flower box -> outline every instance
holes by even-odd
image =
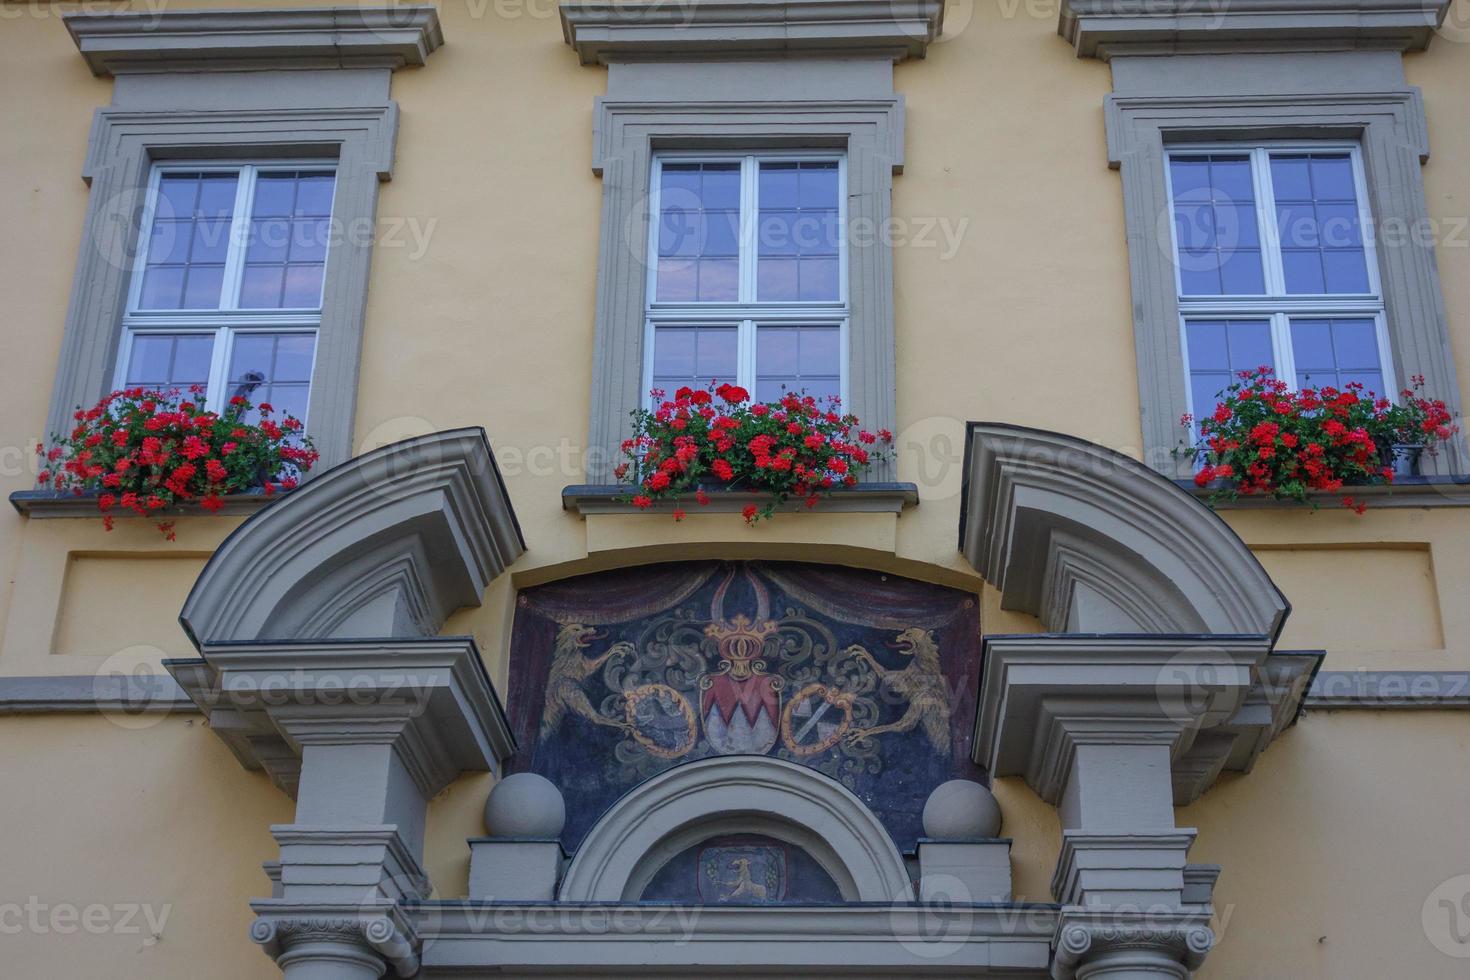
[[[681,387],[670,400],[659,389],[651,392],[659,407],[632,411],[633,434],[621,447],[627,460],[614,469],[615,478],[625,480],[620,501],[642,510],[667,510],[677,521],[685,517],[689,506],[712,507],[717,497],[726,505],[738,500],[746,522],[753,524],[795,504],[809,510],[838,493],[860,487],[860,477],[874,462],[889,458],[892,433],[863,431],[856,416],[841,411],[840,400],[833,395],[822,399],[799,392],[787,392],[773,402],[752,402],[747,390],[727,383],[701,390]]]
[[[78,495],[71,492],[48,490],[25,490],[12,492],[8,499],[18,513],[32,519],[73,518],[96,518],[99,513],[97,501],[99,494],[93,491]],[[171,516],[192,516],[214,514],[225,516],[250,515],[293,491],[283,490],[267,496],[261,489],[246,492],[225,495],[220,498],[221,506],[213,511],[206,510],[196,501],[173,504],[161,510]]]
[[[50,511],[53,515],[84,506],[98,514],[109,531],[118,515],[150,518],[167,539],[174,539],[172,515],[197,508],[210,514],[242,507],[245,499],[264,499],[293,488],[318,457],[299,420],[285,414],[278,423],[268,402],[256,406],[238,394],[219,413],[203,407],[203,388],[195,385],[186,392],[135,387],[110,393],[89,410],[77,409],[71,432],[54,436],[52,446],[37,445],[42,461],[37,492],[11,500],[21,512]],[[71,497],[73,504],[61,504],[61,497]]]
[[[900,514],[905,509],[920,503],[917,484],[891,482],[859,483],[855,486],[835,489],[822,501],[821,511],[825,513],[885,513]],[[655,501],[647,508],[638,508],[629,499],[636,489],[625,484],[571,485],[562,490],[563,509],[576,512],[583,517],[608,514],[670,514],[682,503],[670,500]],[[699,513],[741,513],[751,504],[762,505],[769,501],[769,494],[743,489],[707,490],[708,503],[699,509]],[[803,502],[792,499],[775,508],[775,512],[797,512],[809,510]]]
[[[1219,402],[1211,414],[1198,420],[1199,438],[1176,452],[1198,463],[1194,483],[1213,506],[1243,498],[1290,500],[1315,505],[1326,495],[1338,496],[1342,504],[1362,514],[1369,503],[1364,488],[1387,486],[1400,479],[1420,477],[1421,455],[1435,453],[1435,443],[1451,438],[1457,430],[1444,401],[1423,397],[1424,378],[1416,376],[1397,402],[1364,390],[1360,383],[1293,390],[1267,367],[1239,373],[1240,380],[1218,394]],[[1180,424],[1191,427],[1195,420],[1185,415]]]

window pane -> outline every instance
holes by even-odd
[[[659,259],[655,287],[655,299],[665,302],[732,302],[738,299],[738,239],[740,196],[740,166],[736,162],[664,164],[660,174],[657,244]]]
[[[300,265],[294,264],[286,267],[282,306],[286,308],[317,308],[321,306],[321,296],[324,272],[324,265]]]
[[[221,297],[222,268],[229,248],[230,229],[238,178],[237,173],[171,172],[160,174],[147,243],[143,250],[145,269],[138,303],[139,309],[156,310],[191,309],[219,309]]]
[[[784,391],[801,391],[819,398],[840,394],[841,365],[840,360],[840,332],[837,326],[768,326],[758,328],[756,348],[756,397],[762,400],[778,399]]]
[[[284,263],[289,256],[290,240],[290,222],[283,218],[267,218],[251,220],[246,257],[249,263]]]
[[[199,196],[199,186],[201,175],[189,173],[166,173],[160,176],[158,194],[155,204],[156,217],[163,218],[192,219]]]
[[[1320,294],[1324,292],[1325,282],[1323,274],[1321,254],[1319,250],[1301,250],[1283,250],[1283,266],[1287,293],[1295,294]]]
[[[1368,293],[1370,288],[1367,275],[1365,255],[1364,251],[1353,249],[1331,249],[1323,251],[1322,258],[1325,280],[1325,292],[1332,294],[1355,293]]]
[[[1186,325],[1186,337],[1191,369],[1202,370],[1213,368],[1228,370],[1229,362],[1225,325],[1223,321],[1189,321]]]
[[[239,305],[244,309],[280,308],[284,273],[284,267],[279,265],[257,266],[246,265],[243,278]]]
[[[738,361],[738,334],[736,326],[677,326],[659,327],[654,331],[653,370],[652,387],[663,390],[669,398],[680,387],[704,388],[721,381],[733,382],[736,378]]]
[[[1310,169],[1314,198],[1319,201],[1333,200],[1356,202],[1356,192],[1349,154],[1313,154],[1310,159]]]
[[[189,309],[215,309],[219,308],[224,269],[222,265],[202,266],[197,265],[189,267],[182,306]]]
[[[839,275],[839,259],[834,258],[802,258],[799,265],[799,298],[804,301],[836,300],[840,290]]]
[[[698,291],[697,300],[702,302],[717,301],[732,301],[738,298],[739,258],[702,259],[698,264]]]
[[[1173,202],[1174,231],[1181,292],[1186,295],[1261,295],[1265,290],[1259,229],[1255,211],[1255,195],[1249,157],[1242,154],[1212,154],[1186,157],[1172,156],[1169,163]]]
[[[1232,251],[1222,251],[1220,273],[1223,293],[1231,295],[1260,294],[1265,292],[1261,253],[1257,250],[1244,248]]]
[[[757,299],[761,301],[837,301],[840,297],[838,266],[841,237],[837,164],[833,162],[777,161],[759,164],[759,211],[757,221]],[[803,256],[800,262],[789,261],[788,256]]]
[[[169,334],[133,333],[124,378],[124,385],[128,387],[186,388],[190,386],[207,384],[214,336],[207,334]]]
[[[1271,155],[1272,184],[1275,192],[1278,229],[1284,250],[1283,261],[1287,293],[1294,294],[1362,294],[1370,290],[1359,210],[1350,156],[1345,153]]]
[[[234,173],[222,173],[216,172],[203,174],[200,185],[197,212],[200,217],[214,219],[228,219],[233,216],[238,182],[238,175]]]
[[[1277,202],[1303,201],[1308,202],[1313,200],[1309,170],[1308,158],[1304,156],[1272,156],[1270,165],[1274,195]]]
[[[1290,322],[1298,385],[1316,387],[1330,386],[1340,388],[1351,382],[1361,382],[1367,390],[1380,395],[1386,394],[1381,356],[1378,346],[1376,324],[1372,318],[1293,318]]]
[[[302,172],[298,180],[295,213],[299,215],[325,217],[331,216],[335,184],[335,174],[329,172]]]
[[[189,254],[189,261],[195,263],[224,263],[230,243],[230,221],[201,220],[194,224],[194,232]]]
[[[281,381],[309,381],[312,369],[315,337],[311,334],[293,333],[281,335],[276,347],[274,367],[274,377]]]
[[[252,216],[257,218],[271,216],[289,216],[292,212],[295,201],[296,181],[294,175],[290,173],[260,174],[255,187],[252,208]]]
[[[160,266],[149,268],[145,274],[139,304],[143,309],[182,309],[182,297],[186,267],[182,266]]]
[[[699,331],[696,342],[695,375],[702,378],[724,377],[733,381],[737,360],[738,338],[736,329],[704,329]]]
[[[186,263],[189,256],[193,226],[192,221],[159,220],[154,223],[150,236],[146,262],[150,265]]]
[[[1190,381],[1190,389],[1192,412],[1196,418],[1209,415],[1220,401],[1220,392],[1224,391],[1235,378],[1227,372],[1191,372]]]
[[[329,218],[336,177],[328,171],[263,171],[257,179],[251,213],[251,227],[239,305],[242,309],[319,309],[331,228]]]
[[[759,171],[758,192],[761,210],[796,209],[800,201],[798,167],[795,162],[772,162],[762,164]]]
[[[1191,411],[1196,417],[1209,414],[1218,402],[1218,394],[1236,379],[1240,372],[1274,364],[1269,319],[1201,319],[1187,321],[1185,327],[1189,361]]]
[[[330,233],[330,219],[297,219],[292,225],[290,248],[290,261],[297,263],[320,263],[325,261]]]
[[[315,334],[301,332],[269,333],[251,331],[238,333],[234,340],[228,373],[229,383],[227,397],[244,396],[256,406],[267,404],[274,410],[271,417],[279,419],[288,414],[305,421],[309,390],[310,365],[315,343]],[[260,414],[257,410],[249,414],[250,421],[258,421]]]

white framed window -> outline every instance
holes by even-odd
[[[731,382],[749,389],[757,400],[778,399],[784,389],[847,399],[849,309],[846,252],[846,163],[844,155],[807,152],[743,154],[661,154],[653,160],[647,290],[644,391]]]
[[[1368,391],[1391,399],[1396,392],[1383,293],[1374,249],[1361,153],[1358,145],[1303,142],[1170,146],[1166,170],[1180,326],[1190,412],[1197,417],[1213,410],[1217,395],[1241,371],[1268,364],[1292,388],[1334,386],[1360,381]]]
[[[204,387],[206,405],[217,412],[236,394],[306,421],[322,308],[336,185],[335,166],[313,161],[252,164],[158,164],[152,170],[144,211],[140,247],[129,290],[114,386]]]

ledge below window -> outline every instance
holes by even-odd
[[[9,497],[11,504],[22,516],[38,519],[61,518],[96,518],[100,516],[96,495],[87,494],[79,496],[72,493],[40,490],[14,491]],[[285,495],[289,491],[278,491],[270,496],[258,491],[224,496],[221,509],[211,512],[203,510],[196,502],[162,509],[157,514],[166,519],[182,515],[203,516],[212,514],[224,516],[251,515]],[[137,518],[136,514],[115,507],[111,514],[119,519]]]
[[[1431,477],[1400,477],[1391,485],[1345,486],[1336,493],[1313,492],[1308,499],[1323,507],[1338,507],[1344,495],[1366,502],[1370,508],[1395,508],[1470,507],[1470,475]],[[1232,500],[1221,500],[1211,505],[1216,510],[1244,509],[1295,508],[1306,509],[1310,506],[1290,500],[1243,496]],[[1190,480],[1177,480],[1176,484],[1207,504],[1211,491],[1207,488],[1199,488]]]
[[[679,506],[691,513],[737,513],[750,504],[762,505],[770,498],[766,493],[737,490],[708,490],[709,504],[701,507],[691,496],[676,504],[671,501],[657,501],[644,512],[624,499],[631,490],[627,485],[569,485],[562,490],[563,509],[573,511],[584,517],[595,514],[668,513]],[[920,502],[916,483],[862,483],[854,487],[835,490],[820,500],[815,510],[824,513],[886,513],[901,514],[904,509]],[[802,501],[792,500],[777,510],[791,512],[807,509]]]

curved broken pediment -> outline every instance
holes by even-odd
[[[1209,509],[1178,486],[1134,460],[1106,448],[1054,432],[995,423],[970,423],[967,431],[965,493],[961,515],[960,548],[977,570],[1002,593],[1002,606],[1036,615],[1048,631],[1062,633],[1141,633],[1278,635],[1289,606],[1255,557],[1233,531]]]
[[[479,604],[485,587],[526,549],[484,430],[466,428],[435,433],[385,446],[325,472],[244,522],[216,551],[190,593],[179,619],[197,645],[219,641],[414,638],[436,635],[450,613],[463,606]]]

